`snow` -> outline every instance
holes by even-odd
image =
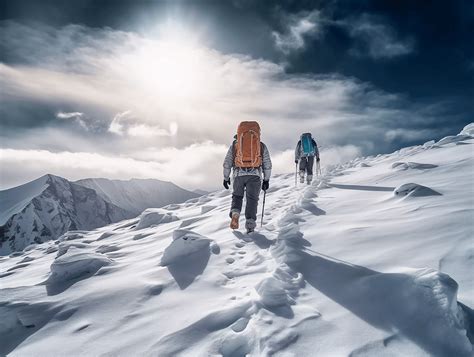
[[[161,207],[170,204],[181,203],[185,201],[202,195],[201,191],[191,192],[177,186],[172,183],[153,179],[132,179],[127,181],[123,180],[112,180],[101,178],[93,178],[76,181],[77,184],[93,189],[104,199],[130,212],[136,216],[146,209]]]
[[[474,136],[474,123],[469,123],[471,124],[466,125],[460,133],[462,135]]]
[[[37,179],[17,187],[0,191],[0,226],[4,225],[11,216],[21,211],[29,204],[32,199],[43,192],[48,187],[47,182],[49,178],[49,175],[45,175]]]
[[[162,223],[167,223],[178,220],[178,217],[172,213],[168,212],[162,212],[151,209],[146,210],[140,215],[138,223],[135,230],[139,230],[150,227],[158,225]]]
[[[24,248],[33,243],[39,244],[51,239],[55,239],[69,230],[78,229],[92,229],[112,223],[130,217],[130,213],[106,201],[100,197],[91,189],[72,183],[65,179],[54,175],[46,175],[39,179],[18,187],[0,192],[0,196],[6,200],[2,201],[2,217],[7,219],[0,228],[0,254],[4,255]]]
[[[415,197],[432,196],[441,195],[440,193],[428,187],[421,185],[413,183],[406,183],[398,187],[394,190],[394,194],[398,196]]]
[[[427,164],[411,162],[396,162],[392,164],[392,168],[403,169],[401,170],[414,169],[419,169],[421,170],[426,169],[430,169],[438,167],[437,165],[431,164]]]
[[[102,254],[94,253],[82,253],[78,248],[70,248],[67,252],[58,256],[51,266],[51,273],[47,281],[47,284],[52,285],[56,285],[76,279],[86,274],[95,274],[102,266],[110,264],[112,261]]]
[[[45,175],[39,179],[12,189],[0,191],[0,254],[5,255],[17,250],[21,250],[32,243],[42,243],[47,240],[57,238],[68,230],[81,229],[92,229],[128,218],[135,217],[149,207],[160,207],[171,203],[175,204],[191,199],[200,200],[199,194],[185,190],[171,183],[152,179],[146,180],[133,179],[128,181],[101,179],[84,179],[74,183],[60,177],[52,175]],[[166,213],[163,220],[177,218]],[[150,217],[157,214],[152,214],[148,219],[158,219]]]
[[[228,229],[231,192],[222,190],[179,204],[147,210],[138,217],[93,230],[70,231],[56,240],[28,247],[22,251],[0,259],[0,355],[18,356],[37,355],[77,355],[242,356],[247,354],[253,356],[473,356],[473,351],[474,257],[474,164],[472,127],[467,126],[460,135],[378,156],[356,159],[343,165],[323,167],[323,174],[310,185],[294,185],[294,173],[273,177],[267,197],[263,228],[249,235]]]

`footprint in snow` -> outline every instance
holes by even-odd
[[[217,255],[220,254],[220,247],[216,242],[212,242],[210,245],[210,249],[212,253]]]

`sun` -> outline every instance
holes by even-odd
[[[174,101],[186,98],[190,99],[199,95],[200,89],[205,81],[206,74],[211,70],[212,65],[208,60],[208,50],[197,42],[195,37],[181,27],[168,25],[165,31],[161,31],[158,38],[148,38],[144,41],[140,41],[140,47],[134,49],[132,53],[124,55],[129,78],[131,82],[163,101]]]

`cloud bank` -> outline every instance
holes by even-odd
[[[0,104],[7,115],[22,115],[18,99],[36,104],[38,108],[53,108],[51,116],[24,116],[23,121],[30,121],[30,128],[18,128],[16,119],[2,121],[2,187],[18,184],[24,179],[50,172],[73,178],[101,175],[114,178],[151,177],[170,180],[194,188],[210,189],[219,185],[223,155],[235,132],[238,123],[243,120],[259,120],[263,130],[263,139],[269,147],[280,171],[292,171],[293,160],[282,160],[294,147],[301,133],[311,131],[323,146],[338,148],[334,152],[349,160],[351,155],[371,154],[375,147],[382,152],[394,147],[390,140],[393,136],[410,143],[414,136],[409,133],[435,114],[411,103],[401,95],[386,93],[358,80],[337,75],[299,75],[286,73],[283,65],[238,54],[225,54],[195,43],[177,42],[167,39],[108,29],[95,29],[77,25],[70,25],[58,29],[45,26],[28,26],[8,21],[0,24],[0,28],[7,40],[2,46],[8,60],[0,64],[0,83],[3,91]],[[293,28],[286,36],[298,39],[315,30],[312,26],[315,14],[310,14],[302,20],[295,20]],[[406,129],[387,136],[387,130]],[[44,124],[39,127],[34,126],[39,119]]]

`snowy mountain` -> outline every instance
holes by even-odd
[[[104,199],[130,212],[136,217],[147,208],[160,207],[170,204],[177,203],[181,203],[187,200],[201,196],[200,194],[185,190],[172,183],[153,179],[132,179],[127,181],[121,180],[112,180],[101,178],[90,178],[76,181],[77,184],[93,189]]]
[[[209,194],[210,192],[200,189],[196,189],[194,190],[192,191],[200,196]]]
[[[8,254],[13,251],[21,250],[31,243],[40,243],[50,239],[55,239],[69,230],[89,230],[110,224],[124,219],[138,216],[145,209],[151,207],[160,207],[172,203],[180,203],[201,195],[183,189],[171,183],[152,179],[147,180],[133,179],[128,181],[112,180],[99,178],[87,179],[71,182],[63,178],[52,175],[45,175],[31,182],[8,190],[0,191],[0,254]]]
[[[461,134],[388,154],[354,160],[344,165],[323,167],[323,174],[311,185],[294,185],[294,173],[273,177],[267,194],[263,228],[249,235],[228,229],[231,191],[220,191],[176,205],[147,210],[138,217],[90,231],[69,232],[56,241],[50,241],[0,259],[0,355],[19,356],[46,356],[54,354],[82,356],[100,355],[191,356],[472,356],[474,337],[474,280],[473,273],[474,154],[474,127],[472,123]]]
[[[93,190],[71,182],[63,178],[52,175],[45,175],[33,181],[11,189],[0,191],[0,254],[8,254],[13,251],[22,250],[31,243],[41,243],[47,240],[56,238],[69,230],[89,230],[128,218],[133,217],[133,215],[121,208],[104,200]]]

